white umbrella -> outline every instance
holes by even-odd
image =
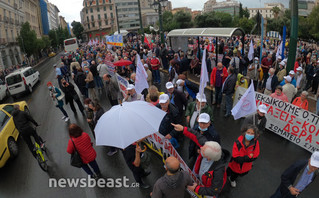
[[[125,102],[121,105],[114,106],[108,111],[103,114],[99,120],[94,130],[96,137],[96,145],[112,146],[124,149],[125,148],[136,141],[154,133],[159,131],[158,130],[161,122],[163,118],[167,113],[149,103],[142,101],[136,101],[132,102]]]

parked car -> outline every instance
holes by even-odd
[[[9,96],[8,90],[6,85],[5,82],[3,82],[0,78],[0,101],[2,101],[5,97]]]
[[[7,88],[10,94],[13,98],[16,98],[18,94],[25,92],[29,92],[31,93],[33,89],[33,87],[40,79],[40,75],[38,71],[36,71],[31,67],[25,67],[27,68],[22,68],[17,70],[10,74],[5,77],[5,81],[7,86]]]
[[[12,115],[11,115],[14,109],[14,105],[17,104],[20,106],[20,110],[29,113],[29,110],[26,102],[25,101],[21,101],[21,102],[6,104],[1,104],[0,107],[0,168],[3,167],[10,158],[14,158],[18,155],[19,151],[17,141],[19,136],[19,132],[15,127]]]

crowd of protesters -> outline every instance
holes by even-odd
[[[70,104],[73,114],[77,114],[77,109],[85,116],[90,127],[93,138],[95,138],[94,128],[106,109],[100,104],[101,100],[106,98],[112,106],[125,102],[130,102],[140,100],[148,102],[167,113],[160,124],[159,133],[169,140],[177,150],[186,137],[190,139],[188,156],[181,156],[185,159],[189,158],[189,165],[202,184],[193,183],[189,173],[180,170],[179,161],[173,157],[167,158],[165,162],[166,174],[155,183],[150,197],[184,197],[185,189],[207,197],[218,197],[226,184],[228,178],[232,187],[236,188],[236,179],[249,173],[252,169],[253,162],[257,160],[260,154],[259,142],[258,137],[265,131],[267,109],[266,105],[259,105],[256,114],[244,118],[241,130],[241,135],[234,141],[232,152],[223,148],[222,140],[215,126],[212,106],[225,108],[225,118],[230,119],[233,103],[234,93],[238,87],[248,88],[250,83],[254,84],[255,90],[308,110],[308,91],[316,95],[319,82],[319,63],[317,50],[313,44],[298,42],[297,57],[292,70],[287,71],[287,58],[282,59],[277,52],[280,41],[266,39],[262,46],[255,39],[254,57],[249,61],[248,52],[249,37],[243,45],[240,37],[216,40],[207,38],[200,38],[198,43],[190,39],[190,47],[184,51],[180,48],[175,51],[164,44],[158,44],[158,38],[154,38],[155,42],[150,44],[142,43],[141,35],[126,37],[123,47],[110,47],[102,43],[92,46],[86,45],[74,52],[61,57],[61,61],[52,67],[56,77],[56,81],[47,83],[50,95],[55,102],[54,105],[61,110],[65,123],[70,121],[69,115],[63,106]],[[272,197],[296,197],[312,182],[318,173],[319,161],[319,153],[315,152],[309,160],[294,164],[283,173],[281,185]],[[96,158],[97,154],[92,145],[90,136],[75,124],[70,124],[69,129],[70,139],[68,143],[67,153],[73,154],[76,150],[80,155],[83,162],[82,169],[88,174],[96,178],[102,177]],[[146,155],[137,142],[122,150],[123,156],[135,179],[139,184],[141,188],[151,188],[144,181],[144,177],[149,175],[145,161]],[[215,95],[212,104],[207,101],[205,94],[199,95],[199,87],[195,82],[200,76],[202,57],[206,49],[207,70],[210,76],[209,83]],[[138,94],[135,89],[137,58],[137,53],[141,57],[141,61],[146,71],[149,88]],[[113,72],[127,79],[129,83],[124,98],[119,88]],[[126,66],[120,66],[114,67],[114,71],[110,72],[109,65],[122,60],[128,60],[133,62]],[[118,152],[117,148],[109,147],[108,155],[112,156]],[[216,48],[223,59],[216,61]],[[1,77],[7,74],[9,70],[0,72]],[[261,58],[259,57],[261,46],[264,48]],[[167,74],[168,82],[162,76]],[[161,85],[165,85],[165,89],[161,91]],[[287,57],[287,50],[283,53]],[[295,177],[299,173],[301,177]]]

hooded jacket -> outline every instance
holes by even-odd
[[[186,187],[193,184],[193,182],[190,176],[187,172],[183,171],[180,171],[173,175],[168,175],[166,174],[162,177],[157,180],[154,186],[152,193],[152,198],[171,198],[184,197]]]
[[[194,190],[197,194],[201,195],[214,196],[219,194],[222,190],[226,182],[227,178],[226,167],[230,159],[230,152],[224,149],[222,151],[222,155],[220,160],[214,162],[207,172],[205,172],[202,176],[201,180],[203,184],[204,185],[198,185]],[[197,159],[195,164],[194,171],[197,175],[199,173],[200,167],[203,158],[204,157],[200,154]]]
[[[15,126],[22,135],[29,132],[34,131],[34,130],[29,124],[29,122],[31,122],[36,126],[38,126],[38,123],[27,113],[23,111],[18,110],[14,110],[12,113],[13,119]]]

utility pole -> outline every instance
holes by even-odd
[[[291,0],[291,30],[289,46],[289,50],[287,68],[287,73],[294,68],[294,64],[296,56],[297,41],[298,35],[298,0]]]
[[[164,44],[164,38],[163,25],[163,21],[162,10],[162,6],[160,2],[159,1],[158,6],[159,17],[160,29],[161,43],[162,44]]]
[[[141,9],[140,0],[138,0],[138,6],[139,14],[139,18],[140,28],[141,34],[144,34],[144,30],[142,22],[142,18]]]

